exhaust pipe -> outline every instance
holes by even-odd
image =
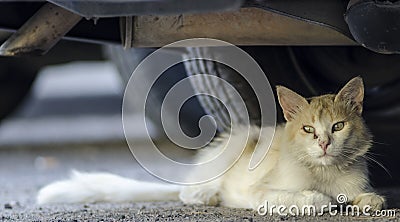
[[[49,50],[71,29],[82,19],[82,17],[56,5],[49,3],[47,3],[39,9],[23,26],[7,39],[0,47],[0,55],[5,56],[41,55],[45,54]]]

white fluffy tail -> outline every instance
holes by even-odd
[[[73,171],[70,179],[55,182],[48,185],[41,189],[38,194],[37,199],[38,204],[55,203],[81,203],[104,202],[126,202],[149,201],[158,201],[179,200],[178,196],[181,188],[180,186],[147,182],[139,181],[134,180],[107,173],[84,173]]]

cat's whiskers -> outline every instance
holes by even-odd
[[[373,156],[384,156],[384,155],[372,152],[373,151],[368,151],[365,153]]]
[[[361,157],[365,158],[367,161],[369,160],[376,164],[380,167],[392,178],[392,176],[387,168],[381,163],[375,159],[366,155]]]
[[[364,150],[358,148],[345,146],[340,152],[343,153],[350,154],[352,157],[352,159],[356,159],[360,156],[361,156],[365,155],[368,151],[369,150],[364,151]]]
[[[340,157],[344,157],[344,160],[341,161],[345,161],[344,165],[348,166],[349,165],[352,163],[353,163],[357,161],[357,159],[348,155],[344,153],[340,153],[339,155]]]
[[[385,143],[374,141],[368,141],[375,144],[384,145],[389,146],[392,144]]]
[[[391,178],[392,176],[387,168],[381,163],[377,160],[370,156],[367,155],[369,154],[373,154],[371,155],[375,154],[370,151],[367,151],[365,154],[360,156],[362,158],[368,161],[368,162],[372,162],[381,167]],[[349,159],[358,160],[357,156],[354,158],[351,157],[347,154],[354,154],[353,152],[346,150],[342,150],[341,155],[342,156]]]
[[[308,155],[306,154],[298,154],[297,156],[297,160],[301,162],[304,162],[308,157]]]

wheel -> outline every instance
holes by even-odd
[[[161,105],[169,89],[178,82],[186,77],[186,72],[183,64],[178,64],[165,71],[152,87],[146,101],[146,115],[159,130],[159,133],[164,133],[161,118]],[[123,81],[127,84],[134,70],[143,59],[156,50],[153,48],[136,48],[125,50],[120,46],[107,46],[105,49],[105,54],[117,67]],[[200,129],[198,127],[198,122],[201,117],[205,115],[204,110],[196,98],[191,98],[185,103],[180,111],[179,117],[181,129],[187,136],[194,137],[200,133]],[[145,95],[145,89],[138,89],[136,96],[141,96]],[[166,115],[177,115],[167,108]],[[145,77],[139,81],[148,82],[152,80]],[[136,101],[132,101],[134,107]],[[165,121],[169,121],[167,117]]]

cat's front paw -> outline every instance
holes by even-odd
[[[319,192],[315,191],[306,190],[301,192],[302,196],[303,194],[303,200],[301,204],[304,206],[305,205],[311,205],[316,207],[314,208],[318,211],[322,211],[321,210],[327,211],[328,209],[327,207],[332,200],[332,198],[331,197]]]
[[[362,210],[365,206],[370,206],[371,211],[381,210],[383,207],[384,209],[385,201],[384,197],[381,196],[374,193],[363,193],[359,195],[352,201],[353,206],[354,205],[355,205],[359,206]]]
[[[184,187],[181,191],[179,195],[180,200],[186,204],[198,204],[214,206],[218,205],[219,201],[217,190],[211,188],[207,186],[198,185],[196,186],[192,186]]]

